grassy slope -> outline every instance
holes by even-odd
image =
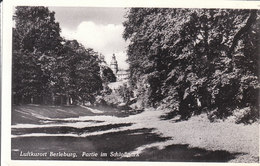
[[[161,127],[162,132],[165,133],[165,136],[173,136],[175,144],[188,144],[192,147],[198,147],[203,148],[209,150],[225,150],[229,152],[236,153],[242,153],[239,157],[230,162],[244,162],[248,161],[257,162],[259,154],[259,124],[255,123],[251,125],[236,124],[229,122],[225,122],[225,121],[210,123],[206,116],[201,115],[193,117],[187,121],[180,122],[171,124],[167,124],[163,127]]]
[[[41,124],[41,120],[47,118],[76,118],[82,116],[92,116],[107,115],[119,117],[126,117],[130,115],[136,114],[139,112],[126,112],[115,108],[109,107],[105,108],[101,106],[97,108],[89,108],[81,106],[54,106],[40,105],[36,105],[28,104],[30,105],[17,106],[13,106],[12,113],[12,125],[21,123],[22,124],[28,123],[35,124]],[[96,113],[90,110],[95,110],[98,109],[97,111],[101,112],[103,113]]]

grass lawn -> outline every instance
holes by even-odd
[[[134,112],[109,108],[92,108],[77,106],[70,106],[66,107],[54,106],[24,105],[22,106],[14,106],[12,111],[12,159],[19,159],[28,160],[32,159],[49,160],[114,160],[147,161],[182,161],[189,162],[193,161],[214,162],[258,162],[259,132],[259,125],[255,123],[251,125],[236,124],[225,121],[216,122],[212,123],[203,115],[193,117],[186,121],[174,122],[170,120],[163,120],[160,118],[164,111],[148,109],[143,112]],[[45,157],[25,156],[20,156],[21,152],[66,152],[75,153],[78,157],[57,157],[49,156]],[[131,157],[121,156],[110,156],[111,152],[138,154],[138,156]],[[83,152],[91,153],[94,152],[99,154],[95,157],[89,157],[81,156]],[[108,154],[107,156],[100,156],[101,152]]]

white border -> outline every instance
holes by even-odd
[[[18,5],[29,6],[38,6],[42,5],[47,6],[67,6],[74,7],[72,6],[78,7],[82,6],[91,7],[162,7],[166,8],[170,7],[179,8],[231,8],[239,8],[244,9],[248,8],[248,9],[252,8],[259,9],[260,7],[260,1],[253,1],[219,0],[182,0],[184,1],[176,0],[159,0],[161,1],[155,0],[111,0],[110,1],[104,0],[75,0],[71,1],[61,0],[10,0],[4,2],[6,6],[6,4],[20,6]]]
[[[1,106],[2,114],[2,133],[1,146],[2,144],[1,153],[1,165],[4,166],[52,166],[70,166],[75,165],[79,166],[84,165],[114,165],[112,166],[131,165],[141,166],[150,164],[151,166],[163,165],[167,166],[172,165],[198,165],[202,166],[207,165],[259,165],[259,164],[239,164],[231,163],[233,164],[223,163],[194,163],[164,162],[129,162],[97,161],[53,161],[49,160],[45,161],[30,160],[32,161],[24,160],[11,160],[11,66],[12,44],[12,29],[13,21],[12,23],[13,6],[56,6],[87,7],[159,7],[190,8],[221,8],[260,9],[260,1],[228,1],[220,0],[216,1],[210,0],[144,0],[140,1],[136,0],[7,0],[3,2],[3,31],[2,35],[3,39],[2,48],[3,55],[2,60],[2,107]]]

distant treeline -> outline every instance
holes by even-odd
[[[16,7],[14,17],[13,17],[15,24],[13,30],[13,44],[12,85],[13,103],[16,104],[26,103],[49,104],[75,104],[79,103],[83,104],[87,101],[93,103],[97,94],[102,90],[104,81],[109,81],[109,78],[101,79],[98,53],[92,49],[86,48],[75,40],[66,40],[61,37],[59,23],[55,21],[55,17],[54,12],[49,11],[48,7]],[[106,68],[106,75],[111,76],[112,71]]]
[[[211,118],[218,117],[223,118],[233,114],[236,111],[243,109],[242,115],[254,122],[259,116],[259,72],[260,26],[259,11],[255,10],[219,9],[177,9],[155,8],[133,8],[128,11],[124,25],[125,29],[124,34],[124,38],[131,41],[127,53],[130,66],[132,88],[136,93],[137,99],[142,101],[143,106],[151,106],[169,110],[168,118],[174,117],[180,115],[182,119],[186,119],[193,115],[199,114],[206,111]]]

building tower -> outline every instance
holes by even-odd
[[[116,54],[113,54],[112,59],[110,65],[110,67],[115,75],[116,75],[116,74],[118,71],[118,66],[117,61],[115,55]]]

